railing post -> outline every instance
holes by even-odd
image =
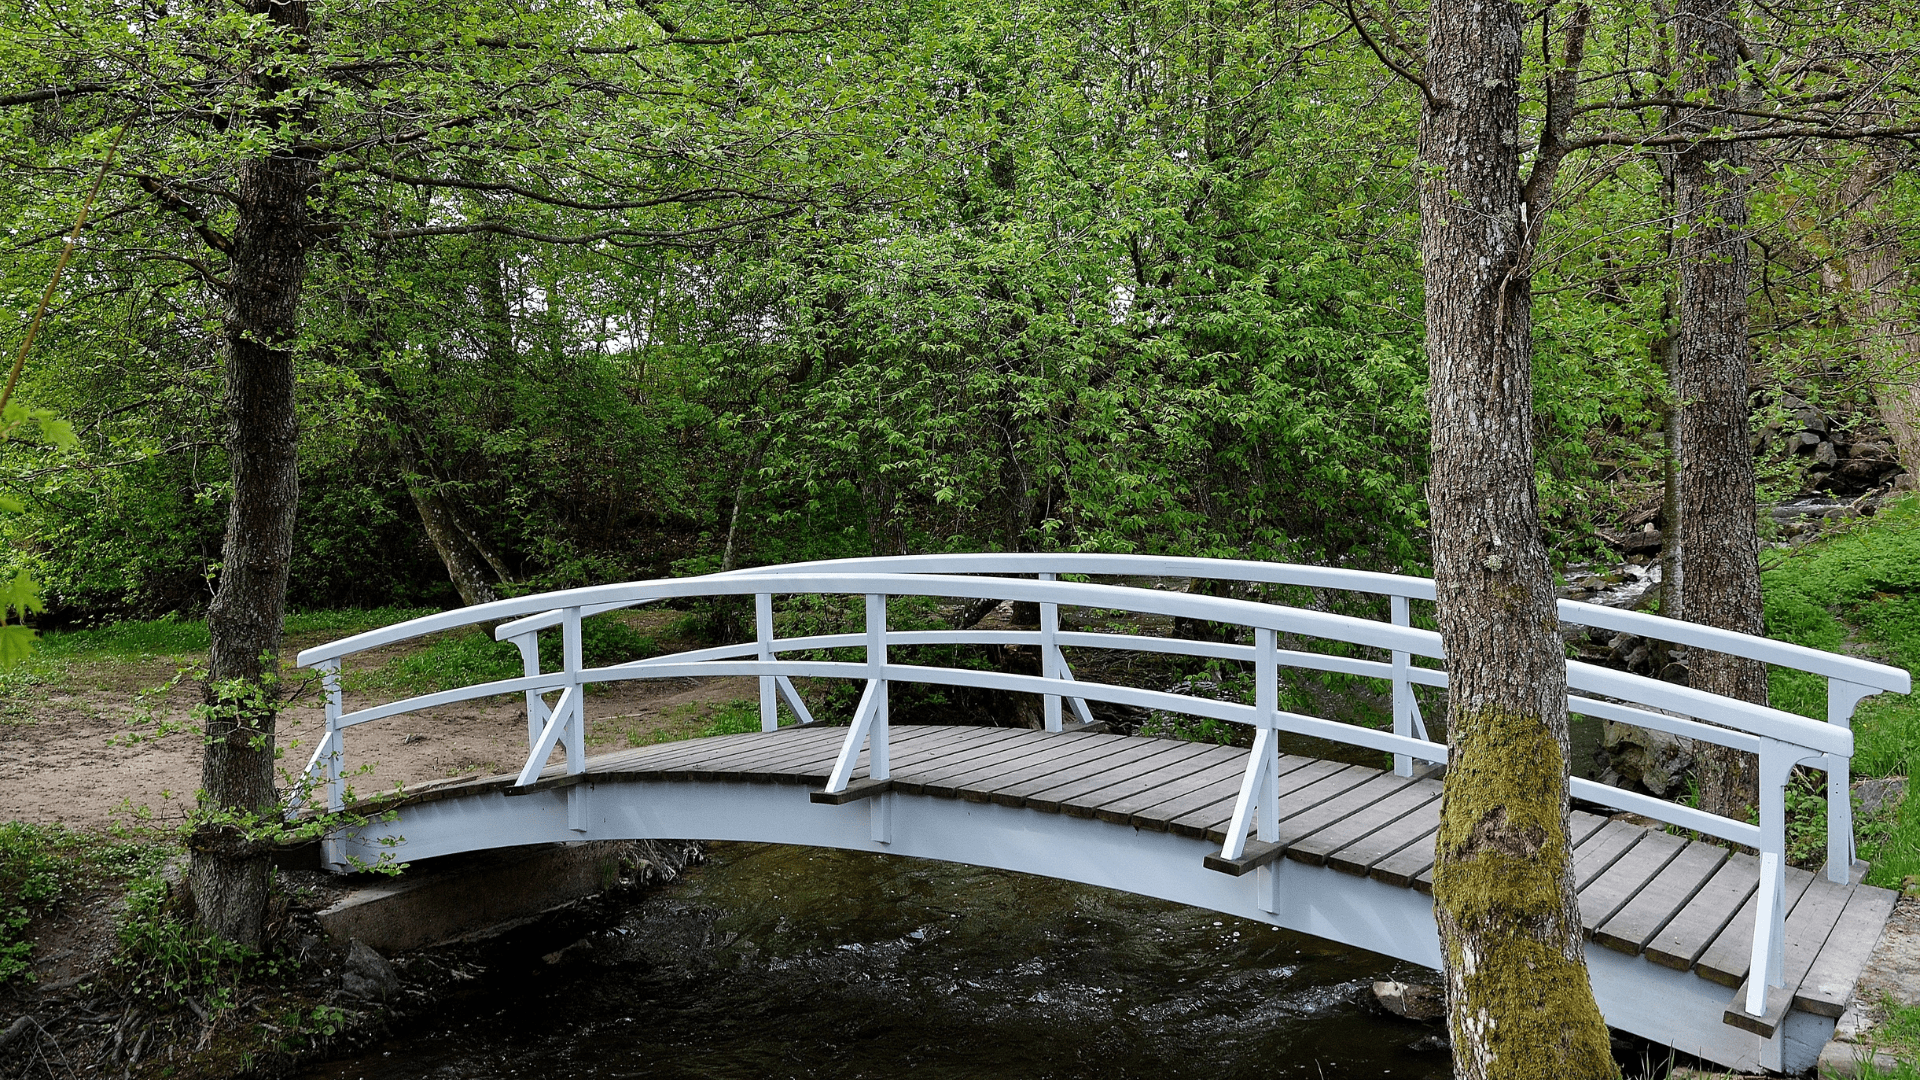
[[[527,690],[524,694],[527,710],[528,745],[530,749],[537,743],[548,719],[550,712],[540,692],[536,690]],[[538,631],[530,631],[511,639],[521,655],[524,675],[530,677],[541,675],[538,636]]]
[[[1056,643],[1058,628],[1058,604],[1043,602],[1039,604],[1041,665],[1043,677],[1052,680],[1061,679],[1062,659]],[[1062,696],[1057,694],[1045,694],[1043,698],[1044,729],[1049,732],[1060,732],[1062,728]],[[1037,578],[1042,581],[1056,581],[1056,574],[1040,573]]]
[[[1393,731],[1397,735],[1413,738],[1415,705],[1409,675],[1411,660],[1410,654],[1404,651],[1396,650],[1391,653],[1392,678],[1391,682]],[[1390,599],[1391,620],[1396,626],[1410,626],[1409,598],[1394,594]],[[1412,776],[1412,758],[1404,754],[1394,754],[1394,774],[1401,776]]]
[[[337,812],[344,809],[344,745],[343,734],[338,725],[343,713],[343,702],[340,675],[341,661],[336,658],[322,663],[319,668],[325,693],[325,746],[320,756],[322,777],[326,793],[326,807],[329,812]]]
[[[884,672],[888,661],[886,641],[888,597],[884,594],[867,594],[866,599],[867,641],[867,662],[871,673],[869,679],[873,692],[871,727],[869,733],[869,777],[875,781],[890,778],[888,746],[888,685]]]
[[[1828,792],[1827,878],[1834,883],[1845,884],[1850,880],[1851,867],[1855,857],[1855,841],[1851,803],[1850,757],[1828,754],[1825,758]],[[1828,681],[1828,723],[1850,729],[1852,716],[1859,701],[1877,692],[1872,688],[1830,677]]]
[[[758,593],[755,598],[756,638],[759,646],[758,657],[762,662],[771,662],[776,659],[772,647],[774,636],[772,593]],[[772,732],[778,728],[778,690],[776,676],[764,675],[759,678],[759,690],[762,731]]]
[[[1758,772],[1761,876],[1749,973],[1749,989],[1746,1008],[1750,1015],[1763,1015],[1769,987],[1783,987],[1785,920],[1786,825],[1785,820],[1785,790],[1800,753],[1794,746],[1763,737],[1758,758]]]
[[[580,675],[584,667],[583,654],[582,613],[580,606],[565,609],[562,626],[563,634],[563,667],[567,685],[575,690],[571,697],[571,711],[565,719],[565,727],[560,741],[566,753],[566,765],[568,774],[577,774],[584,771],[587,754],[584,737],[584,689]]]
[[[1278,685],[1277,632],[1271,629],[1255,628],[1256,723],[1262,731],[1271,735],[1263,768],[1265,777],[1259,796],[1261,803],[1256,835],[1263,842],[1274,842],[1278,836],[1277,791],[1278,763]]]

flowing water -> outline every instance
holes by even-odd
[[[566,1078],[1022,1078],[1441,1078],[1451,1073],[1440,1027],[1387,1015],[1373,1003],[1369,985],[1378,978],[1431,983],[1433,973],[1367,952],[1199,910],[1085,886],[991,870],[886,856],[776,846],[713,844],[709,861],[629,910],[619,923],[523,970],[491,972],[496,990],[353,1057],[308,1070],[304,1080],[411,1080],[527,1076]]]

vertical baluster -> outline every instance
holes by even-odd
[[[1850,757],[1830,754],[1825,756],[1828,788],[1828,825],[1826,873],[1829,880],[1841,884],[1848,883],[1855,854],[1855,841],[1851,803]],[[1852,716],[1859,700],[1876,692],[1872,688],[1829,677],[1828,686],[1828,723],[1850,729]]]
[[[1785,791],[1799,752],[1794,746],[1763,737],[1758,761],[1762,874],[1749,974],[1748,1012],[1759,1015],[1755,1004],[1764,1009],[1767,987],[1783,986],[1785,905],[1784,882],[1786,859]]]
[[[1056,680],[1061,678],[1062,659],[1055,640],[1058,630],[1058,604],[1043,602],[1039,604],[1040,620],[1040,646],[1043,678]],[[1043,716],[1045,730],[1051,732],[1062,731],[1062,697],[1057,694],[1045,694],[1043,698]],[[1042,581],[1057,580],[1057,575],[1050,573],[1039,573],[1037,578]]]
[[[578,606],[565,609],[563,617],[563,668],[568,686],[575,688],[569,699],[570,714],[563,720],[565,725],[560,744],[565,748],[567,773],[576,774],[584,771],[585,757],[583,690],[580,673],[584,667],[581,619],[581,610]]]
[[[548,719],[550,712],[539,690],[527,690],[524,694],[527,711],[528,744],[530,749],[537,743]],[[524,675],[528,677],[541,675],[538,636],[538,631],[530,631],[511,639],[521,655]]]
[[[1410,653],[1396,649],[1391,655],[1392,701],[1393,730],[1396,735],[1414,737],[1414,713],[1415,705],[1409,679]],[[1409,598],[1399,595],[1390,596],[1391,621],[1397,626],[1410,626]],[[1402,754],[1394,754],[1394,774],[1401,776],[1412,776],[1412,757]]]
[[[866,598],[867,638],[867,660],[870,671],[870,684],[873,690],[873,714],[869,736],[869,777],[875,781],[890,778],[888,746],[888,688],[885,673],[887,662],[887,596],[883,594],[868,594]]]
[[[1275,629],[1255,628],[1256,722],[1262,732],[1272,736],[1278,727],[1278,690],[1277,635]],[[1271,843],[1278,839],[1277,790],[1278,737],[1269,737],[1265,761],[1262,765],[1264,776],[1259,795],[1260,807],[1256,834],[1260,840]]]
[[[758,644],[758,658],[763,662],[771,662],[776,659],[772,646],[774,635],[772,593],[759,593],[755,598],[756,637]],[[762,731],[775,731],[778,726],[778,692],[776,676],[764,675],[759,678],[761,721]]]
[[[329,812],[338,812],[344,808],[344,746],[343,733],[338,725],[343,713],[343,701],[340,676],[341,660],[336,658],[319,664],[325,696],[325,748],[320,756],[322,781],[326,792],[326,807]]]

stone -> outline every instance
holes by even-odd
[[[360,940],[355,939],[350,943],[348,956],[342,975],[342,988],[348,995],[365,998],[388,998],[400,989],[400,980],[387,960]]]
[[[1885,1076],[1894,1076],[1901,1063],[1892,1053],[1871,1050],[1867,1047],[1839,1041],[1831,1041],[1823,1049],[1816,1066],[1819,1077],[1850,1080],[1865,1075],[1864,1065],[1871,1064],[1878,1073]]]
[[[1420,984],[1409,984],[1392,981],[1377,981],[1372,984],[1373,993],[1380,1004],[1390,1012],[1409,1019],[1424,1021],[1437,1020],[1446,1014],[1445,998],[1439,988]]]
[[[1813,454],[1816,463],[1832,469],[1838,462],[1838,455],[1833,443],[1826,441],[1821,441],[1815,446]]]
[[[1896,492],[1907,492],[1920,490],[1920,478],[1916,478],[1913,473],[1903,472],[1893,479],[1892,490]]]
[[[1892,778],[1860,780],[1852,784],[1852,789],[1857,807],[1857,813],[1860,818],[1869,819],[1876,817],[1886,808],[1899,805],[1906,791],[1908,780],[1902,776]]]
[[[1822,443],[1822,438],[1818,433],[1807,431],[1799,434],[1794,442],[1795,450],[1803,452],[1809,452]]]
[[[1618,786],[1643,789],[1656,796],[1664,798],[1685,790],[1687,776],[1694,763],[1694,740],[1606,719],[1603,723],[1603,742],[1612,770],[1618,774],[1622,782]]]

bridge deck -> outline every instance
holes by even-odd
[[[1733,988],[1726,1021],[1770,1037],[1789,1006],[1825,1017],[1839,1017],[1893,907],[1895,893],[1858,884],[1839,885],[1796,868],[1787,878],[1786,992],[1770,993],[1770,1015],[1757,1021],[1730,1005],[1744,995],[1759,874],[1756,858],[1632,823],[1575,811],[1572,818],[1577,884],[1587,936],[1605,947]],[[892,733],[890,791],[1064,814],[1222,842],[1246,764],[1245,750],[1189,742],[1091,733],[1048,734],[1019,728],[900,726]],[[1250,861],[1279,856],[1429,893],[1441,783],[1338,762],[1287,755],[1281,762],[1278,845],[1250,848]],[[594,757],[580,779],[552,766],[537,785],[636,780],[714,780],[820,785],[826,780],[845,730],[809,726],[659,745]],[[407,805],[510,788],[512,777],[505,775],[412,789]]]

